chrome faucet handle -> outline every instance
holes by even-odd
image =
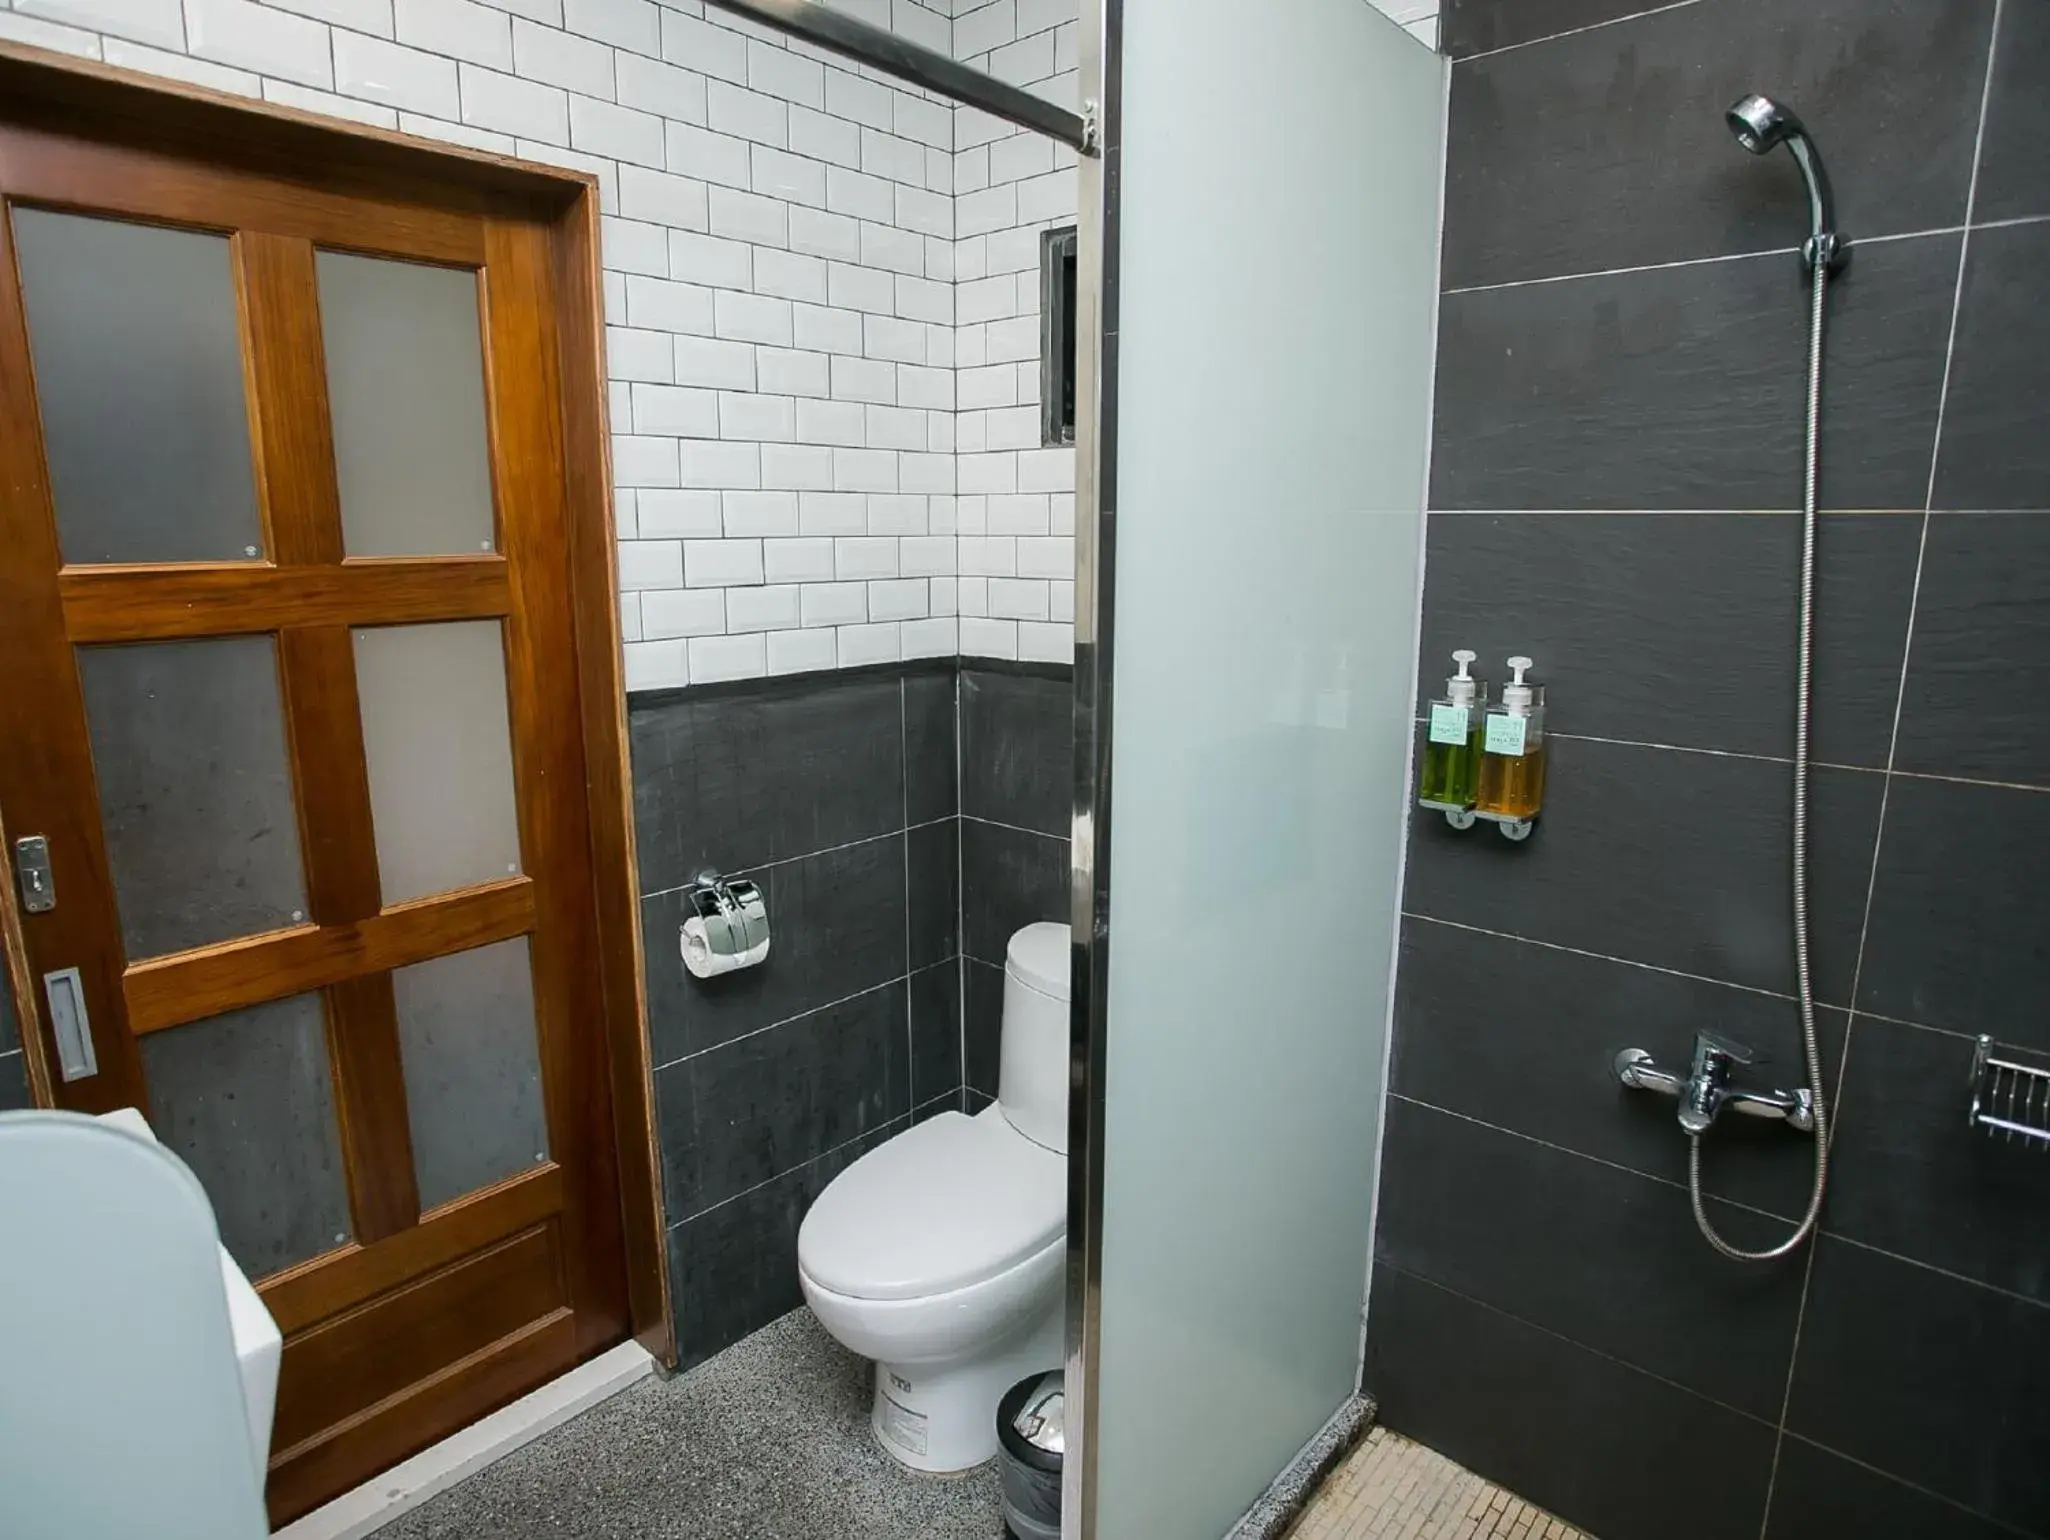
[[[1698,1031],[1695,1036],[1694,1063],[1697,1071],[1711,1062],[1726,1065],[1749,1065],[1759,1061],[1755,1051],[1746,1045],[1710,1032]]]

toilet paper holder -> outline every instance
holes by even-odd
[[[684,894],[691,911],[682,925],[681,946],[683,958],[692,975],[703,978],[759,964],[766,958],[771,941],[765,899],[757,883],[747,879],[730,879],[708,869],[698,874]]]

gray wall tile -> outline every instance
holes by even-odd
[[[904,726],[898,679],[863,675],[845,680],[815,676],[764,684],[757,693],[670,697],[635,703],[629,719],[642,888],[649,892],[680,886],[706,866],[727,873],[904,828]]]
[[[1484,825],[1456,833],[1439,818],[1418,816],[1413,825],[1404,902],[1407,912],[1785,993],[1794,981],[1786,897],[1791,883],[1789,770],[1777,763],[1554,737],[1550,742],[1546,810],[1532,838],[1513,845]],[[1821,1000],[1847,1004],[1880,804],[1880,776],[1818,769],[1811,790],[1813,925],[1816,987]]]
[[[906,817],[912,826],[958,813],[957,716],[956,712],[957,674],[952,668],[943,673],[911,673],[903,681],[906,800]]]
[[[1000,967],[1005,959],[1010,936],[1023,926],[1040,920],[1068,919],[1069,840],[964,818],[962,822],[962,947],[965,954]]]
[[[960,906],[959,819],[948,818],[912,829],[907,836],[907,908],[909,927],[909,967],[915,971],[957,955]]]
[[[2042,709],[2050,694],[2050,606],[2046,606],[2044,576],[2050,569],[2050,515],[2031,513],[1932,514],[1929,522],[1899,726],[1896,769],[2050,787],[2050,716]]]
[[[907,988],[901,980],[658,1070],[656,1079],[666,1191],[672,1220],[683,1220],[909,1114],[911,1107]]]
[[[2050,1445],[2050,1399],[2042,1395],[2042,1367],[2050,1361],[2050,1310],[1825,1236],[1813,1261],[1788,1414],[1789,1430],[2030,1534],[2042,1534],[2050,1508],[2050,1461],[2039,1457]]]
[[[962,1084],[961,975],[960,960],[955,958],[911,975],[909,996],[912,1098],[915,1109],[924,1107],[935,1098],[951,1094]]]
[[[2050,78],[2050,8],[2030,0],[2010,0],[2002,9],[1982,150],[1974,218],[1980,221],[2050,215],[2050,92],[2044,85]]]
[[[1598,29],[1460,65],[1452,72],[1443,283],[1461,287],[1797,246],[1808,230],[1807,202],[1798,170],[1785,152],[1760,160],[1743,152],[1725,127],[1724,110],[1746,91],[1763,90],[1796,109],[1815,136],[1830,171],[1842,227],[1854,239],[1961,225],[1994,10],[1993,0],[1711,0],[1631,22],[1625,47],[1612,29]]]
[[[961,681],[962,812],[966,815],[1067,838],[1071,819],[1073,772],[1073,689],[1070,680],[965,667]]]
[[[1790,1437],[1781,1446],[1765,1540],[1814,1540],[1820,1536],[1854,1536],[1861,1540],[2011,1540],[2014,1531],[1977,1517],[1941,1499],[1891,1479],[1798,1438]]]
[[[1833,1151],[1833,1189],[1826,1222],[1830,1232],[2050,1305],[2050,1255],[2041,1238],[2039,1217],[2050,1210],[2050,1161],[2024,1144],[2000,1141],[1966,1129],[1963,1115],[1973,1044],[1967,1037],[1863,1017],[1854,1027]]]
[[[2050,1019],[2041,1006],[2050,993],[2050,951],[2043,946],[2042,873],[2050,863],[2050,797],[2033,791],[1896,777],[1891,786],[1874,882],[1859,1006],[1886,1015],[2050,1052]]]
[[[1441,308],[1432,483],[1432,508],[1797,508],[1801,497],[1806,305],[1798,265],[1787,257],[1761,257],[1444,296]],[[1949,235],[1873,245],[1859,252],[1851,276],[1833,288],[1822,498],[1826,508],[1924,508],[1961,238]]]
[[[1669,1068],[1688,1064],[1696,1032],[1709,1031],[1744,1044],[1760,1056],[1743,1083],[1790,1088],[1803,1080],[1798,1008],[1788,999],[1411,918],[1405,921],[1398,969],[1391,1085],[1399,1094],[1673,1183],[1687,1180],[1687,1146],[1671,1099],[1622,1089],[1612,1075],[1613,1058],[1624,1047],[1642,1047]],[[1792,1219],[1804,1212],[1812,1173],[1812,1142],[1775,1123],[1732,1116],[1719,1121],[1704,1162],[1704,1186],[1709,1193]],[[1822,1012],[1828,1084],[1833,1089],[1844,1036],[1844,1012]]]
[[[965,957],[963,971],[964,1054],[964,1085],[988,1099],[998,1094],[1001,1065],[1001,1018],[1006,977],[1003,967]]]
[[[1790,639],[1798,602],[1798,514],[1691,513],[1440,514],[1428,520],[1419,699],[1441,695],[1454,647],[1478,650],[1482,675],[1499,688],[1510,653],[1534,656],[1541,676],[1566,682],[1548,701],[1548,722],[1555,731],[1781,757],[1789,754],[1796,665]],[[1826,520],[1818,541],[1820,570],[1828,576],[1817,637],[1815,753],[1826,762],[1884,767],[1892,729],[1922,522],[1918,515],[1836,515]]]
[[[1690,1390],[1767,1421],[1778,1415],[1791,1356],[1802,1282],[1798,1269],[1762,1270],[1726,1260],[1695,1241],[1692,1216],[1676,1188],[1396,1098],[1387,1108],[1384,1157],[1411,1172],[1410,1180],[1383,1189],[1377,1238],[1377,1259],[1613,1357],[1623,1358]],[[1710,1200],[1711,1217],[1723,1234],[1742,1246],[1769,1245],[1785,1233],[1783,1223]]]
[[[2050,393],[2050,307],[2046,307],[2043,274],[2050,269],[2050,223],[1974,230],[1969,247],[1933,505],[1945,509],[2050,509],[2050,435],[2045,435],[2042,403]]]
[[[1603,1537],[1656,1537],[1660,1540],[1755,1540],[1763,1514],[1774,1443],[1773,1428],[1514,1318],[1382,1264],[1374,1268],[1365,1383],[1386,1425],[1502,1483],[1519,1496]]]
[[[904,835],[894,835],[822,852],[748,874],[762,886],[773,939],[767,959],[759,966],[705,980],[692,979],[682,966],[678,936],[687,909],[680,894],[659,895],[642,901],[651,1040],[656,1064],[708,1048],[906,974],[907,932]]]
[[[688,1369],[803,1303],[796,1258],[798,1233],[804,1214],[833,1178],[868,1151],[908,1125],[908,1120],[892,1123],[756,1189],[671,1228],[669,1232],[669,1263],[678,1332],[679,1368]]]

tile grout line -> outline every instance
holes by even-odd
[[[1771,257],[1800,256],[1800,247],[1773,247],[1629,265],[1610,269],[1581,270],[1446,288],[1441,293],[1446,297],[1490,293],[1515,289],[1677,270]],[[1861,236],[1859,245],[1873,246],[1967,234],[1973,230],[1999,229],[2050,222],[2050,215],[2028,215],[1977,224],[1967,223]],[[1689,510],[1643,509],[1639,510],[1589,510],[1598,511],[1661,513]]]
[[[694,1050],[654,1066],[652,1074],[719,1052],[733,1045],[799,1022],[823,1012],[900,984],[908,987],[910,974],[890,978],[838,998],[830,1000],[700,1049]]]
[[[1055,834],[978,815],[964,814],[961,815],[964,820],[976,822],[986,826],[999,828],[1044,839],[1066,842],[1070,837],[1065,834]]]
[[[1401,913],[1407,919],[1564,953],[1592,960],[1606,962],[1791,1003],[1793,996],[1783,992],[1610,954],[1601,953],[1556,942],[1443,918],[1404,908]],[[1825,1008],[1848,1011],[1848,1007],[1827,1004]]]
[[[1798,1433],[1790,1432],[1785,1435],[1797,1442],[1821,1451],[1895,1484],[1933,1499],[1958,1512],[1963,1513],[2024,1540],[2036,1540],[2031,1532],[2014,1527],[2003,1520],[1975,1509],[1942,1493],[1860,1459],[1832,1446]]]
[[[915,829],[922,829],[947,820],[941,817],[899,829],[894,829],[802,853],[744,865],[732,868],[728,875],[739,875],[773,870],[826,855],[836,854],[905,835]],[[664,897],[688,890],[693,884],[685,883],[670,887],[645,891],[640,895],[643,901]]]
[[[1611,964],[1792,1003],[1793,995],[1631,958],[1599,952],[1405,909],[1401,911],[1403,919]],[[1882,1023],[1966,1043],[1974,1042],[1978,1034],[1967,1029],[1930,1023],[1830,1001],[1817,1000],[1818,1008],[1843,1014],[1847,1018]],[[2020,1047],[2014,1051],[2033,1056],[2044,1056],[2049,1050]],[[980,959],[969,958],[986,966],[999,966]]]
[[[1983,1290],[2036,1310],[2050,1311],[2050,1298],[2039,1299],[2012,1289],[1969,1276],[1839,1232],[1826,1232],[1833,1241],[1948,1280],[1965,1286]],[[1785,1430],[1796,1438],[1800,1434]]]
[[[1862,765],[1826,760],[1812,760],[1813,768],[1851,774],[1883,776],[1936,783],[2039,794],[2050,791],[2050,785],[1905,770],[1879,765]],[[1552,731],[1549,736],[1560,739],[1621,747],[1749,761],[1791,767],[1792,757],[1698,746],[1616,738],[1592,734]],[[1412,725],[1421,726],[1427,719],[1417,716]],[[1933,512],[1928,517],[1941,516]]]
[[[1967,273],[1971,238],[2005,0],[1994,0],[1965,208],[1942,377],[1939,390],[1915,572],[1911,586],[1893,718],[1868,875],[1868,883],[1849,993],[1851,1011],[1839,1055],[1835,1086],[1837,1100],[1827,1124],[1828,1153],[1833,1153],[1840,1132],[1844,1090],[1856,1027],[1856,1013],[1869,937],[1912,653],[1912,647],[1933,509]],[[1806,1245],[1800,1294],[1760,1519],[1759,1540],[1766,1539],[1788,1427],[1817,1251],[1823,1232],[1819,1211],[1816,1229]]]
[[[1479,284],[1452,286],[1441,291],[1446,298],[1582,281],[1598,278],[1626,276],[1684,269],[1771,257],[1800,256],[1800,247],[1775,247],[1631,265],[1610,269],[1584,270]]]
[[[1391,1091],[1389,1097],[1514,1139],[1683,1192],[1689,1190],[1684,1180],[1661,1176],[1649,1171],[1464,1113],[1410,1093]],[[1788,1216],[1752,1204],[1713,1193],[1705,1193],[1706,1200],[1764,1218],[1784,1222]]]
[[[1695,4],[1698,0],[1674,0],[1668,4],[1648,6],[1643,10],[1578,27],[1570,28],[1538,38],[1529,39],[1457,58],[1451,61],[1456,65],[1469,63],[1536,46],[1553,41],[1639,20]]]
[[[760,1191],[782,1179],[831,1157],[902,1122],[907,1122],[909,1117],[908,1112],[885,1119],[877,1125],[726,1197],[717,1202],[691,1212],[667,1227],[671,1231],[680,1228]]]
[[[1383,1266],[1474,1307],[1513,1322],[1568,1346],[1766,1429],[1773,1427],[1771,1421],[1603,1349],[1592,1346],[1568,1334],[1432,1278],[1407,1266],[1377,1257],[1376,1266]]]

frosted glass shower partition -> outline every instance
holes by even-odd
[[[1433,345],[1444,62],[1361,0],[1096,0],[1106,102],[1103,174],[1084,162],[1084,282],[1104,263],[1103,418],[1083,427],[1083,486],[1097,470],[1108,516],[1083,546],[1086,612],[1077,657],[1083,739],[1108,683],[1108,847],[1085,799],[1077,827],[1110,894],[1077,912],[1098,936],[1083,975],[1104,978],[1094,1154],[1102,1174],[1093,1388],[1084,1407],[1095,1472],[1070,1487],[1067,1535],[1197,1540],[1221,1535],[1356,1389],[1412,719],[1419,560]]]

